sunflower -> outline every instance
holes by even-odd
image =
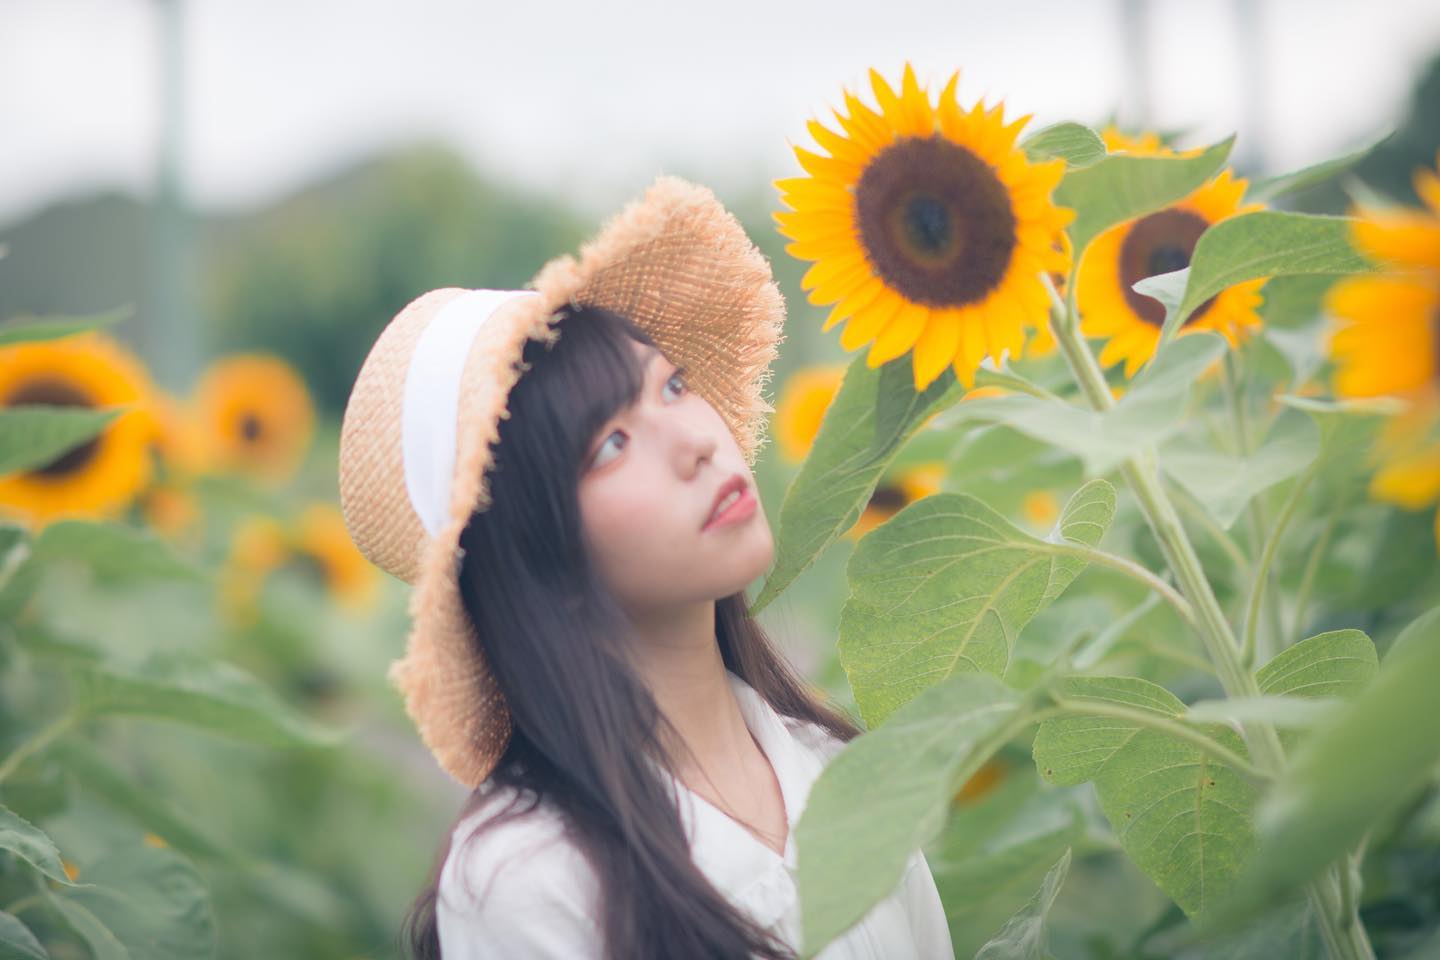
[[[283,527],[275,518],[258,514],[245,517],[236,524],[228,553],[222,566],[218,599],[222,615],[230,622],[242,626],[252,624],[257,618],[259,593],[267,576],[291,558],[290,546]]]
[[[378,595],[379,580],[377,569],[363,556],[350,537],[339,509],[332,504],[321,502],[308,505],[300,514],[292,544],[297,554],[307,559],[318,568],[328,595],[342,607],[357,612],[369,609]]]
[[[1248,181],[1234,177],[1228,169],[1186,197],[1161,210],[1107,229],[1092,241],[1082,255],[1077,269],[1075,295],[1083,333],[1089,337],[1108,338],[1098,360],[1107,367],[1123,360],[1127,378],[1154,354],[1166,313],[1161,302],[1132,290],[1135,281],[1187,267],[1199,237],[1212,225],[1231,216],[1264,208],[1262,204],[1241,204]],[[1257,310],[1266,278],[1255,278],[1229,287],[1204,302],[1190,315],[1180,333],[1208,330],[1220,333],[1234,346],[1261,323]],[[1179,151],[1163,146],[1152,132],[1133,139],[1109,127],[1101,134],[1109,150],[1137,155],[1186,156],[1198,151]]]
[[[153,387],[143,364],[126,348],[106,334],[94,331],[54,340],[21,343],[0,349],[0,406],[41,405],[92,408],[128,406],[95,437],[71,449],[45,465],[0,477],[0,508],[38,527],[64,516],[115,518],[149,482],[152,468],[147,449],[151,424],[145,412]]]
[[[206,448],[202,432],[193,412],[185,402],[165,389],[157,387],[154,391],[147,412],[152,425],[151,448],[167,476],[187,479],[204,470]]]
[[[1436,171],[1418,168],[1412,182],[1425,207],[1420,210],[1360,210],[1351,228],[1351,244],[1389,270],[1383,274],[1345,278],[1328,290],[1324,306],[1341,323],[1327,345],[1335,366],[1334,387],[1337,394],[1348,397],[1393,396],[1406,402],[1408,409],[1385,425],[1375,451],[1379,466],[1370,485],[1371,496],[1415,511],[1440,501],[1440,438],[1435,437],[1440,420],[1440,156],[1437,152]],[[1437,547],[1440,543],[1440,519],[1437,515]]]
[[[823,330],[847,320],[839,342],[849,352],[871,343],[866,362],[872,369],[911,351],[914,387],[924,390],[949,366],[968,388],[982,357],[1019,356],[1027,328],[1043,324],[1050,301],[1040,276],[1044,270],[1069,271],[1057,244],[1074,211],[1054,206],[1050,195],[1066,169],[1062,159],[1033,164],[1015,142],[1029,115],[1005,124],[1002,103],[962,110],[955,97],[958,71],[952,74],[934,106],[907,62],[898,94],[874,68],[868,71],[879,112],[845,90],[848,115],[834,112],[843,134],[811,120],[807,128],[828,156],[796,146],[793,151],[809,176],[775,180],[789,209],[773,214],[792,256],[813,262],[801,281],[813,305],[833,305]]]
[[[857,522],[843,534],[844,539],[858,540],[875,527],[889,519],[909,504],[940,490],[945,473],[944,464],[931,463],[920,465],[898,472],[893,480],[878,484]]]
[[[189,490],[172,484],[157,484],[148,485],[137,500],[143,517],[147,524],[168,537],[189,539],[193,543],[198,532],[199,510],[195,497]]]
[[[314,411],[308,388],[293,367],[277,357],[260,354],[239,354],[220,359],[207,369],[196,386],[194,402],[196,416],[204,438],[207,462],[214,468],[241,471],[275,484],[290,479],[307,450],[314,430]]]
[[[787,378],[776,407],[776,437],[782,459],[792,463],[800,462],[808,455],[825,413],[841,385],[845,372],[845,365],[827,365],[803,368]]]

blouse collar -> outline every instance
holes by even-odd
[[[771,888],[771,895],[765,898],[777,911],[787,904],[783,892],[794,888],[783,881],[781,874],[788,873],[793,877],[796,867],[795,827],[808,799],[809,790],[824,767],[823,760],[793,736],[789,724],[802,722],[782,717],[744,680],[729,669],[725,670],[745,722],[774,769],[784,801],[787,826],[785,853],[783,858],[729,816],[687,786],[657,762],[651,761],[680,800],[678,807],[695,862],[718,887],[744,899],[753,886]]]

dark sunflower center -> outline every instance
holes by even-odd
[[[1168,209],[1143,217],[1131,227],[1122,245],[1118,262],[1119,280],[1128,305],[1144,321],[1156,326],[1163,325],[1165,314],[1163,305],[1158,301],[1133,290],[1133,284],[1148,277],[1188,268],[1197,241],[1210,224],[1197,213],[1176,209]],[[1216,298],[1212,297],[1197,308],[1185,322],[1190,323],[1211,308]]]
[[[885,512],[895,512],[907,505],[908,500],[904,491],[898,487],[882,485],[877,487],[872,494],[868,502],[870,508]]]
[[[29,404],[74,407],[95,407],[93,398],[75,385],[61,380],[39,379],[22,383],[5,398],[5,406],[25,405]],[[93,459],[99,447],[98,436],[71,449],[44,466],[32,469],[27,472],[54,479],[77,472]]]
[[[263,421],[258,416],[251,412],[247,412],[241,416],[239,428],[242,439],[248,444],[256,444],[262,436]]]
[[[859,229],[866,255],[879,277],[909,300],[934,307],[955,307],[983,300],[1003,279],[1016,243],[1016,223],[1007,190],[987,164],[969,150],[938,135],[928,138],[903,138],[875,155],[855,187]]]

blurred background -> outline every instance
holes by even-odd
[[[519,288],[551,257],[570,251],[662,172],[710,185],[772,260],[790,311],[774,386],[829,388],[847,357],[798,286],[806,265],[787,256],[769,215],[779,206],[771,180],[800,172],[790,146],[809,145],[806,120],[830,122],[846,88],[868,100],[868,67],[895,79],[907,58],[934,91],[958,67],[961,101],[1005,99],[1008,116],[1033,113],[1030,129],[1061,120],[1160,129],[1193,146],[1237,132],[1236,173],[1256,177],[1318,162],[1395,132],[1345,179],[1286,198],[1295,209],[1342,214],[1361,191],[1413,205],[1411,170],[1433,163],[1440,140],[1440,4],[1397,0],[1362,7],[1336,0],[1265,0],[964,3],[900,0],[887,4],[732,1],[722,5],[320,0],[244,4],[217,0],[0,0],[0,322],[121,311],[110,331],[131,357],[69,357],[80,373],[120,386],[153,381],[155,469],[81,477],[96,492],[96,512],[150,526],[208,576],[120,584],[49,577],[32,601],[50,632],[138,657],[159,650],[199,650],[251,672],[296,712],[355,732],[342,749],[282,751],[159,723],[116,724],[97,735],[154,806],[92,789],[67,806],[39,768],[6,783],[7,804],[20,790],[78,874],[120,837],[185,848],[212,891],[222,956],[395,956],[393,935],[465,793],[433,766],[383,676],[404,645],[407,589],[358,558],[338,521],[335,467],[339,417],[355,374],[379,330],[407,301],[436,286]],[[853,704],[833,654],[848,545],[830,551],[760,618],[815,683]],[[772,519],[803,451],[804,424],[780,429],[755,470]],[[1135,904],[1100,907],[1077,894],[1068,908],[1077,942]],[[913,472],[860,528],[928,488]],[[1049,529],[1054,501],[1016,504],[1037,529]],[[235,849],[264,860],[263,874],[232,869]],[[1155,896],[1138,875],[1131,878],[1143,903]],[[46,521],[45,505],[11,503]]]

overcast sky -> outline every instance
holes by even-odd
[[[664,171],[702,177],[719,191],[799,173],[788,143],[810,144],[804,121],[817,116],[830,124],[843,87],[860,88],[871,64],[895,80],[906,57],[937,90],[951,70],[961,69],[960,100],[1004,97],[1011,112],[1035,113],[1032,127],[1063,118],[1097,122],[1113,109],[1130,109],[1121,0],[885,0],[730,0],[701,4],[670,0],[587,2],[418,0],[184,0],[185,90],[183,138],[188,192],[200,207],[233,208],[270,200],[353,158],[427,134],[454,142],[476,165],[602,212]],[[1239,0],[1156,0],[1147,7],[1152,118],[1165,127],[1193,127],[1196,143],[1235,131],[1254,138],[1247,88],[1260,76],[1267,168],[1277,171],[1325,158],[1395,121],[1417,70],[1440,45],[1440,4],[1431,0],[1381,0],[1365,9],[1347,0],[1254,0],[1264,57],[1245,57],[1238,35]],[[0,223],[76,190],[107,186],[147,190],[152,179],[159,131],[160,34],[155,0],[0,0]]]

